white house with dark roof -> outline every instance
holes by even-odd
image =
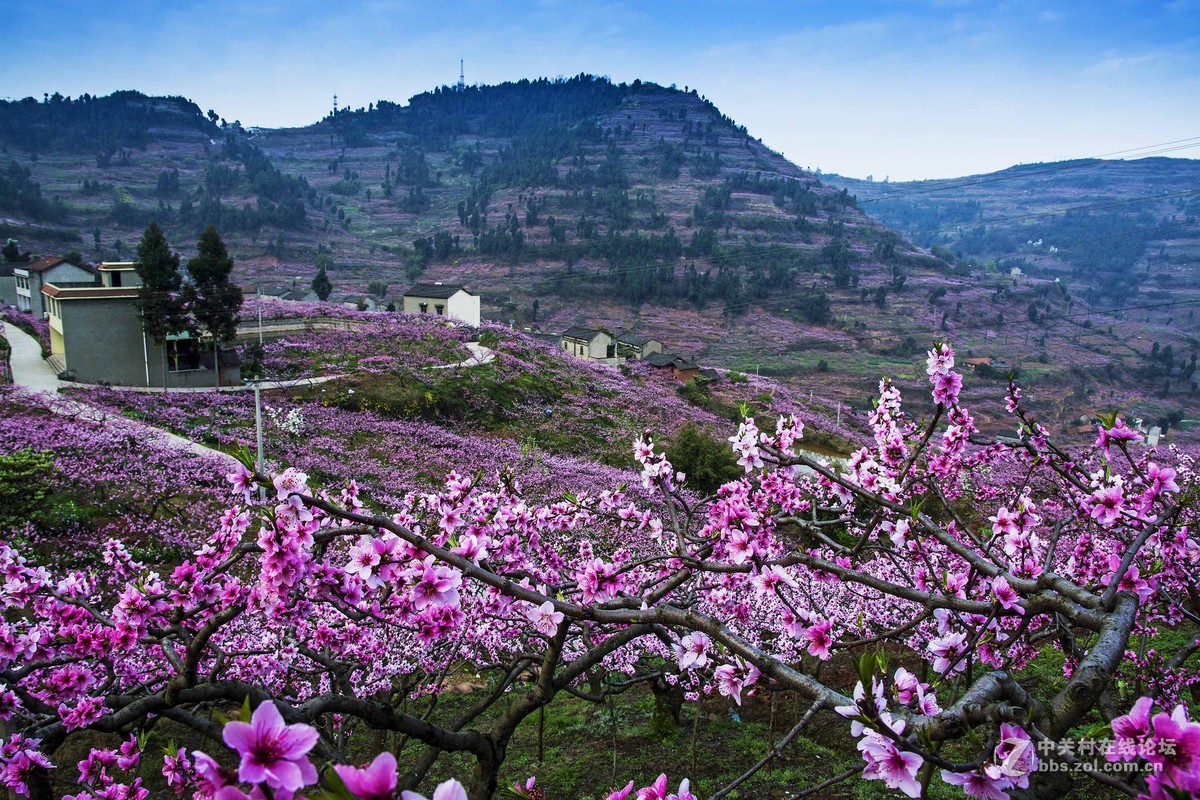
[[[411,286],[403,295],[403,311],[407,313],[433,314],[443,316],[473,327],[478,327],[480,323],[480,298],[459,284],[436,282],[422,282]]]
[[[574,326],[563,332],[560,336],[560,343],[563,350],[567,353],[576,357],[602,361],[616,358],[616,347],[613,337],[605,331],[578,326]]]
[[[91,268],[72,263],[63,258],[43,258],[26,265],[14,266],[15,287],[17,306],[20,310],[42,317],[46,310],[42,293],[43,286],[49,283],[66,283],[95,282],[96,274]]]
[[[663,343],[659,340],[653,338],[636,335],[632,331],[618,330],[615,337],[617,355],[628,358],[643,359],[650,354],[663,352]]]

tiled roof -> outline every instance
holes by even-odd
[[[439,299],[448,299],[460,290],[467,291],[463,285],[447,283],[417,283],[403,293],[405,297],[425,297]]]
[[[578,326],[573,326],[562,333],[561,337],[589,341],[601,332],[595,329]]]
[[[60,300],[77,299],[129,299],[136,298],[139,292],[137,287],[77,287],[61,288],[53,284],[47,284],[42,287],[42,293]]]
[[[48,257],[39,259],[26,266],[17,265],[17,268],[24,269],[30,273],[39,273],[44,272],[66,261],[66,259],[58,257]]]
[[[64,263],[69,264],[89,273],[94,273],[94,269],[86,265],[76,264],[59,257],[45,257],[26,265],[17,263],[12,266],[18,269],[23,269],[30,273],[41,273],[49,270]]]
[[[651,337],[641,336],[628,331],[618,331],[615,337],[616,341],[619,343],[631,346],[639,347],[643,346],[652,341],[660,341]]]

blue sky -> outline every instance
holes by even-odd
[[[7,53],[0,71],[0,93],[13,98],[56,91],[73,96],[131,88],[154,94],[181,94],[246,125],[303,125],[321,118],[336,92],[341,105],[361,106],[378,99],[399,100],[457,78],[458,58],[465,57],[468,83],[587,73],[694,87],[767,144],[803,166],[878,180],[946,177],[989,171],[1019,163],[1091,156],[1200,135],[1200,0],[1164,2],[980,3],[963,0],[852,2],[715,2],[609,2],[605,0],[418,1],[224,0],[152,2],[145,0],[6,2]],[[1200,158],[1198,147],[1170,154]]]

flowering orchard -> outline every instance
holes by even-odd
[[[634,681],[666,680],[691,697],[719,693],[740,704],[748,693],[781,689],[800,693],[811,704],[782,742],[797,737],[820,714],[841,722],[855,739],[862,764],[811,789],[860,778],[915,798],[937,784],[985,798],[1060,796],[1071,774],[1149,798],[1191,797],[1200,791],[1200,727],[1185,705],[1200,681],[1192,660],[1200,644],[1189,634],[1167,651],[1146,646],[1200,622],[1195,463],[1187,456],[1144,449],[1137,433],[1113,418],[1086,453],[1071,455],[1051,443],[1013,385],[1007,403],[1018,433],[985,443],[958,398],[962,383],[949,347],[939,346],[927,362],[934,404],[925,420],[905,413],[898,390],[885,379],[870,419],[875,438],[838,471],[798,451],[804,425],[789,415],[765,431],[748,418],[729,440],[746,475],[700,501],[646,433],[634,443],[646,495],[611,486],[537,504],[522,497],[519,477],[502,471],[488,480],[451,473],[437,491],[411,491],[379,507],[355,483],[320,487],[294,466],[265,476],[240,466],[226,476],[233,500],[213,530],[180,563],[146,564],[115,547],[101,568],[62,570],[4,546],[3,714],[11,732],[0,750],[3,782],[17,794],[46,799],[69,782],[75,798],[148,796],[133,767],[150,759],[173,788],[200,797],[386,797],[420,788],[441,753],[468,754],[474,769],[432,792],[435,799],[492,797],[514,733],[524,720],[565,695],[600,701]],[[437,723],[410,701],[439,692],[450,672],[464,665],[495,678],[455,720]],[[346,742],[363,731],[391,731],[425,747],[401,765],[387,752],[365,765],[346,765]],[[189,729],[208,744],[191,750],[150,744],[159,718]],[[1030,661],[1048,650],[1062,655],[1062,679],[1052,685],[1019,680]],[[1114,743],[1100,765],[1080,762],[1064,744],[1105,730]],[[118,732],[126,744],[63,763],[72,738]],[[638,800],[691,799],[691,785],[647,777]],[[843,654],[854,657],[856,677],[820,665]],[[242,717],[222,726],[213,712],[241,704]],[[770,761],[770,754],[724,791],[721,797]],[[525,783],[512,791],[533,798],[540,788]],[[616,800],[633,795],[633,784],[612,790]]]

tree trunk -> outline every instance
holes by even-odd
[[[651,723],[651,727],[654,731],[662,733],[673,731],[679,726],[684,697],[683,692],[677,685],[671,685],[661,678],[656,678],[649,683],[655,702]]]
[[[477,756],[475,768],[471,784],[468,790],[468,800],[490,800],[498,790],[498,779],[500,768],[505,758],[507,743],[507,736],[503,742],[493,742],[493,750],[487,757]]]

